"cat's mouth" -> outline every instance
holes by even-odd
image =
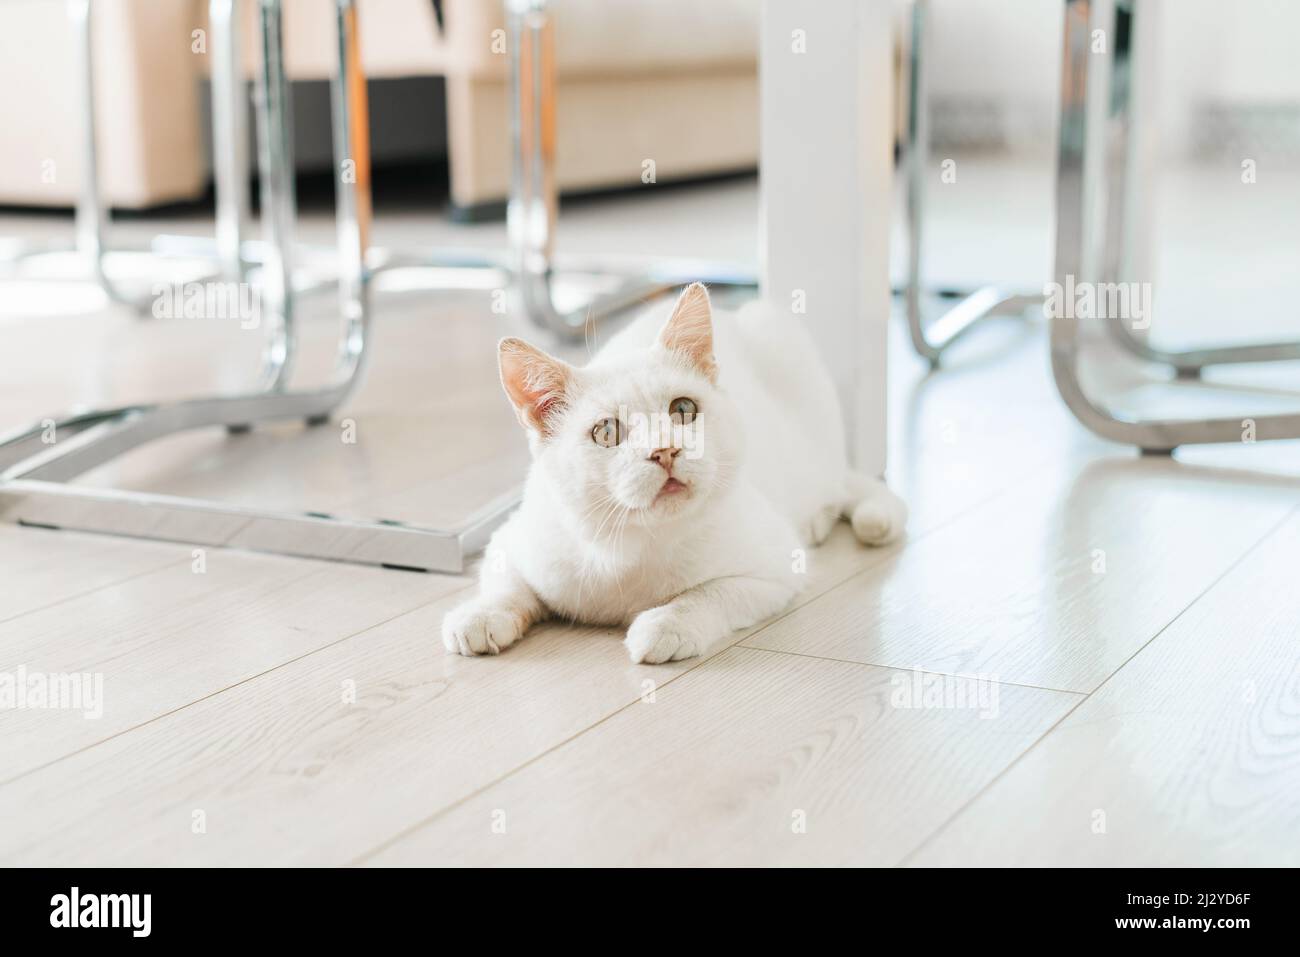
[[[654,500],[656,504],[665,499],[685,494],[689,492],[689,486],[685,483],[673,477],[669,477],[659,491]]]

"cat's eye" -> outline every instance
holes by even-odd
[[[598,445],[605,448],[611,448],[617,446],[622,440],[622,426],[618,419],[610,417],[603,419],[594,426],[591,433],[593,441]]]
[[[686,397],[678,397],[669,404],[669,413],[675,423],[682,424],[688,424],[692,422],[698,413],[698,407],[694,400]]]

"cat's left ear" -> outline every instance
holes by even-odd
[[[534,430],[544,436],[550,433],[555,415],[564,407],[566,395],[571,379],[572,370],[567,364],[519,339],[511,337],[500,340],[498,348],[499,369],[502,385],[515,410],[520,423],[526,428]]]
[[[712,382],[716,382],[717,369],[713,351],[712,311],[708,292],[703,284],[697,282],[690,285],[682,292],[672,314],[660,332],[659,341],[661,346],[686,358]]]

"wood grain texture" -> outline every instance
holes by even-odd
[[[188,547],[0,526],[0,667],[95,668],[105,673],[106,716],[96,723],[71,712],[0,712],[0,864],[569,863],[1297,863],[1295,525],[1277,525],[1300,498],[1300,442],[1179,450],[1177,462],[1147,462],[1087,434],[1061,405],[1049,376],[1041,316],[987,322],[929,373],[896,325],[889,344],[890,481],[913,507],[907,542],[867,552],[842,528],[814,556],[802,605],[712,659],[659,667],[629,665],[616,632],[549,623],[498,659],[445,657],[437,626],[469,581],[209,550],[207,577],[191,575]],[[492,312],[488,291],[395,291],[405,277],[399,271],[375,277],[375,352],[367,380],[337,418],[354,420],[357,443],[342,443],[339,422],[309,431],[292,422],[232,437],[217,429],[152,444],[87,477],[84,482],[290,509],[451,524],[523,476],[524,444],[495,378],[495,340],[510,333],[541,341],[525,320]],[[213,320],[139,320],[127,310],[26,318],[0,302],[0,432],[75,405],[112,405],[249,389],[259,368],[263,332]],[[1033,170],[972,157],[936,214],[927,272],[955,286],[1043,275],[1050,202],[1050,161]],[[723,261],[753,255],[753,186],[743,183],[582,204],[565,212],[565,252],[625,252],[641,263],[648,249]],[[1252,278],[1209,290],[1257,324],[1225,332],[1247,339],[1285,338],[1290,331],[1266,281],[1293,253],[1276,235],[1211,250],[1205,229],[1176,232],[1184,298],[1159,315],[1223,314],[1202,304],[1205,274]],[[982,672],[1068,691],[997,685],[999,717],[985,720],[968,708],[891,708],[896,669]],[[1239,408],[1199,385],[1140,382],[1122,361],[1092,368],[1105,395],[1148,412],[1247,414],[1265,407],[1257,391]],[[385,211],[374,224],[378,243],[503,248],[503,225],[453,226],[422,209]],[[323,382],[333,364],[337,306],[328,293],[301,301],[299,385]],[[1210,379],[1294,388],[1293,369],[1214,369]],[[299,225],[303,241],[333,242],[330,215],[304,209]],[[124,240],[148,240],[160,224],[135,218],[114,225]],[[64,236],[68,224],[26,216],[17,230]],[[1204,181],[1165,200],[1203,212]],[[209,236],[210,222],[195,218],[163,229]],[[1219,338],[1226,330],[1189,324],[1167,332]],[[556,287],[576,307],[587,291],[562,279]],[[1239,185],[1212,200],[1240,213]],[[1106,835],[1092,834],[1095,809],[1106,810]],[[806,834],[792,831],[795,810],[806,812]],[[582,362],[588,343],[558,350]]]
[[[1059,401],[1049,378],[1044,375],[1041,321],[1028,317],[1001,317],[988,321],[977,335],[958,342],[941,372],[932,371],[912,350],[905,334],[891,337],[889,482],[910,506],[909,530],[913,537],[935,529],[1001,495],[1048,467],[1110,452],[1115,449],[1079,428]]]
[[[617,712],[646,692],[701,664],[700,658],[662,666],[631,665],[617,630],[580,628],[561,622],[546,623],[499,657],[471,659],[445,655],[438,636],[442,614],[464,596],[457,592],[308,655],[308,641],[320,649],[320,637],[296,637],[290,622],[318,614],[336,627],[359,585],[294,579],[271,588],[282,597],[242,611],[248,629],[258,629],[261,660],[290,644],[303,656],[236,685],[226,655],[201,653],[212,632],[195,629],[166,643],[140,640],[108,688],[130,680],[140,708],[157,709],[161,696],[143,676],[220,668],[227,690],[203,699],[192,680],[184,685],[190,704],[0,787],[0,863],[71,862],[114,864],[347,863]],[[881,554],[863,549],[842,526],[823,550],[801,602],[810,600]],[[48,721],[40,721],[20,741],[35,755],[54,735]],[[226,640],[247,659],[253,645],[235,638],[245,629],[226,626]],[[191,812],[204,809],[210,823],[206,835],[190,833]],[[237,605],[237,584],[217,589],[209,601]],[[138,628],[155,636],[168,630],[166,616]],[[72,628],[51,647],[76,646],[79,632]],[[190,600],[181,600],[186,622],[203,617]],[[319,564],[286,562],[309,575]],[[70,714],[63,719],[69,725],[91,723]],[[203,655],[203,666],[183,662],[193,654]],[[356,688],[355,704],[343,699],[348,687]],[[421,582],[439,576],[408,576]]]
[[[904,708],[894,706],[895,688],[911,676],[894,670],[733,648],[659,692],[652,703],[636,703],[584,735],[379,851],[370,864],[495,864],[652,865],[892,864],[999,772],[1076,702],[1076,695],[1015,687],[999,687],[996,713],[984,717],[974,708]]]
[[[1300,595],[1295,574],[1300,565],[1300,518],[1290,519],[1081,705],[911,859],[917,864],[1168,866],[1298,866],[1300,862]]]
[[[1100,459],[1086,465],[1072,458],[1044,472],[892,556],[888,562],[846,581],[817,602],[745,643],[749,646],[882,665],[951,673],[984,673],[1006,682],[1089,693],[1269,532],[1300,499],[1296,481],[1185,466],[1164,459]]]
[[[236,684],[469,584],[467,577],[400,572],[215,549],[207,551],[201,575],[189,559],[0,624],[0,671],[15,673],[21,665],[29,672],[102,675],[103,717],[85,718],[83,710],[32,708],[0,712],[5,756],[0,780],[8,780]]]
[[[170,565],[190,562],[190,549],[180,545],[134,541],[111,537],[0,524],[0,567],[3,571],[3,585],[0,589],[0,623]]]

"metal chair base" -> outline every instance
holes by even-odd
[[[510,54],[510,124],[513,162],[507,221],[513,260],[511,264],[515,305],[536,325],[558,338],[582,338],[587,328],[696,280],[715,286],[757,287],[757,274],[733,269],[716,270],[709,274],[685,275],[665,268],[625,278],[616,291],[597,297],[584,308],[562,311],[556,308],[551,288],[555,277],[553,249],[558,211],[558,192],[555,180],[555,105],[554,28],[545,0],[506,0],[507,41]]]
[[[337,0],[339,71],[332,87],[337,168],[353,168],[357,176],[338,180],[338,284],[342,324],[335,381],[323,389],[290,391],[286,386],[295,351],[292,305],[292,190],[287,89],[282,60],[280,0],[261,0],[263,46],[262,101],[259,105],[261,158],[267,239],[262,248],[263,316],[269,331],[260,392],[86,412],[63,417],[0,440],[0,518],[23,524],[263,551],[368,564],[458,573],[515,504],[512,496],[497,501],[456,529],[442,530],[387,520],[361,521],[316,513],[278,513],[195,499],[71,486],[70,480],[145,443],[192,429],[223,426],[238,433],[257,423],[293,419],[319,425],[356,389],[364,370],[369,323],[368,282],[365,255],[369,216],[369,152],[364,77],[360,69],[355,0]],[[102,263],[101,220],[91,217],[96,229],[84,232],[95,263]],[[229,19],[231,3],[214,0],[212,9]],[[93,211],[100,209],[96,192],[82,206]],[[89,13],[84,0],[78,0],[73,12]]]
[[[48,254],[77,253],[86,260],[87,270],[81,280],[97,285],[111,301],[143,313],[149,312],[151,296],[127,296],[104,267],[108,251],[147,254],[164,258],[169,254],[161,250],[114,246],[110,250],[107,238],[109,215],[99,186],[98,148],[93,88],[94,84],[93,32],[90,0],[65,0],[77,49],[78,89],[82,169],[75,214],[75,241],[71,243],[36,244],[23,243],[0,260],[15,274],[22,263]],[[217,241],[211,253],[204,257],[214,264],[209,272],[186,281],[205,282],[223,278],[239,281],[243,271],[239,256],[242,226],[248,209],[248,183],[236,175],[242,161],[246,112],[242,99],[236,96],[239,55],[237,33],[233,20],[235,0],[210,0],[213,76],[213,132],[227,127],[236,134],[233,138],[214,137],[214,170],[217,180]]]
[[[1107,132],[1117,127],[1096,104],[1106,102],[1124,118],[1128,108],[1127,88],[1119,81],[1114,92],[1088,74],[1101,55],[1090,51],[1091,31],[1100,30],[1109,37],[1119,37],[1115,0],[1067,0],[1063,41],[1062,102],[1057,187],[1056,281],[1063,287],[1082,276],[1097,251],[1107,252],[1099,238],[1106,234],[1105,223],[1098,223],[1097,204],[1090,201],[1123,184],[1121,179],[1106,179]],[[1300,412],[1252,417],[1199,420],[1154,420],[1131,416],[1110,408],[1086,395],[1079,376],[1079,319],[1055,315],[1051,319],[1051,363],[1057,389],[1068,408],[1082,424],[1103,438],[1136,446],[1147,454],[1166,454],[1183,445],[1276,440],[1300,438]],[[1209,364],[1300,359],[1300,344],[1289,343],[1210,349],[1175,354],[1149,348],[1114,318],[1107,323],[1127,348],[1144,359],[1163,363],[1185,377],[1197,376]],[[1115,44],[1110,64],[1112,73],[1132,51]],[[1109,209],[1121,208],[1112,194]]]
[[[308,423],[324,423],[338,400],[338,389],[284,394],[271,398],[259,394],[145,407],[126,407],[65,417],[48,428],[31,429],[0,442],[0,519],[27,526],[67,529],[204,546],[225,547],[414,570],[459,573],[519,501],[516,492],[496,500],[458,526],[447,530],[390,520],[357,520],[319,512],[283,513],[184,497],[68,485],[73,478],[146,442],[200,427],[222,425],[233,431],[246,430],[242,420],[270,421],[275,418],[301,418]],[[54,445],[42,445],[44,434],[60,436]]]
[[[984,320],[997,316],[1014,317],[1035,306],[1041,306],[1043,298],[1040,294],[1017,293],[996,285],[988,285],[962,297],[959,302],[927,325],[922,321],[920,297],[910,295],[914,286],[910,286],[904,291],[910,340],[917,354],[930,362],[932,368],[939,369],[944,352]]]
[[[258,423],[298,418],[310,425],[323,423],[355,388],[363,372],[369,321],[368,290],[375,274],[403,268],[489,272],[513,288],[526,314],[540,327],[560,336],[581,335],[587,325],[700,278],[718,285],[756,287],[754,274],[714,264],[661,263],[578,311],[558,313],[551,298],[554,216],[553,153],[541,137],[516,135],[514,209],[543,208],[549,215],[526,236],[512,228],[513,256],[447,250],[401,251],[368,248],[369,160],[364,77],[358,59],[355,0],[337,0],[339,73],[334,82],[335,153],[340,170],[351,159],[356,178],[338,183],[338,282],[343,322],[336,384],[317,391],[286,390],[295,354],[293,261],[314,251],[293,246],[292,158],[288,136],[288,90],[282,61],[281,0],[260,0],[262,28],[262,82],[257,113],[265,240],[254,245],[242,239],[247,194],[239,188],[237,144],[241,142],[234,50],[223,45],[214,70],[214,121],[218,122],[218,224],[215,240],[158,236],[153,245],[155,252],[216,259],[226,276],[242,280],[249,265],[258,264],[268,336],[260,393],[79,413],[54,420],[55,444],[44,445],[45,428],[32,428],[0,442],[0,518],[18,523],[439,572],[460,572],[517,503],[517,493],[500,498],[455,529],[435,529],[390,520],[360,521],[316,513],[285,514],[179,497],[69,486],[68,481],[144,443],[195,428],[221,427],[238,434]],[[93,115],[86,123],[88,171],[79,208],[78,249],[90,255],[97,281],[112,295],[113,287],[102,271],[104,214],[94,175]],[[529,96],[537,132],[554,119],[534,94],[540,89],[553,96],[549,80],[525,90],[516,69],[516,107]],[[233,38],[234,0],[210,0],[214,32]],[[89,78],[89,21],[87,0],[72,0],[87,42],[83,61]],[[540,4],[530,12],[534,41],[550,24]],[[523,19],[510,17],[520,42],[511,44],[517,60],[523,43]],[[526,195],[521,189],[525,164],[536,174]]]
[[[904,150],[908,243],[907,278],[902,291],[910,340],[917,354],[930,362],[932,368],[938,368],[945,351],[985,319],[995,315],[1013,315],[1043,302],[1042,294],[1017,292],[989,284],[963,297],[961,301],[927,326],[922,315],[921,257],[928,154],[928,116],[925,62],[927,0],[915,0],[912,6],[912,29],[908,62],[909,72],[907,115],[907,139]]]

